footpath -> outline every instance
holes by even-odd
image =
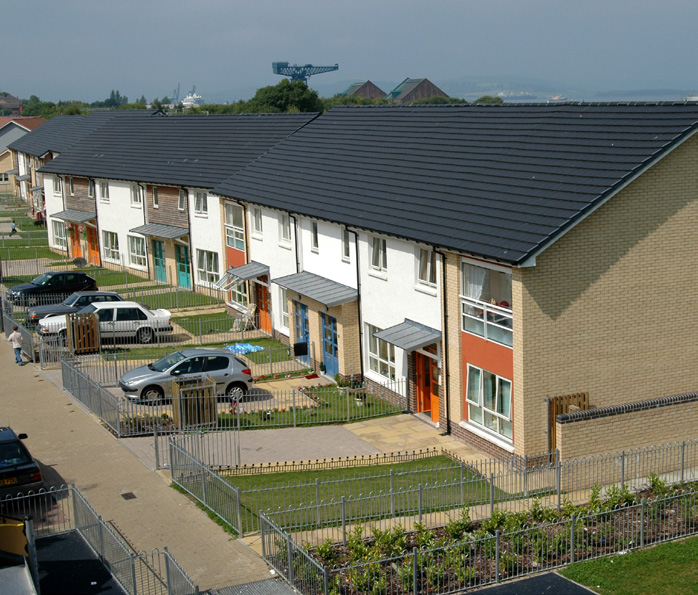
[[[187,498],[170,487],[166,479],[149,469],[91,416],[70,400],[66,394],[48,381],[34,364],[16,366],[10,345],[3,341],[0,350],[0,425],[10,425],[15,431],[28,433],[27,446],[41,465],[46,482],[52,486],[75,484],[99,514],[114,523],[136,549],[148,551],[166,546],[192,580],[203,590],[220,588],[268,579],[270,575],[267,565],[240,540],[234,539],[215,524]],[[136,498],[125,499],[122,495],[132,493]]]

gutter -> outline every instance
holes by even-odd
[[[448,309],[446,273],[446,254],[433,247],[433,251],[441,257],[442,273],[442,302],[443,314],[442,318],[443,322],[443,340],[444,350],[442,366],[445,378],[444,384],[446,420],[446,434],[450,436],[451,432],[450,405],[450,378],[448,322],[449,320]]]
[[[360,371],[361,381],[364,382],[364,364],[363,327],[362,310],[361,287],[360,266],[358,238],[358,232],[346,226],[347,231],[353,234],[355,241],[356,271],[357,293],[357,312],[359,336],[359,347]]]
[[[289,218],[293,220],[294,245],[296,265],[296,273],[301,272],[301,268],[299,254],[299,248],[298,243],[299,239],[298,228],[298,224],[297,217],[290,212],[288,212]]]

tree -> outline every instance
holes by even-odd
[[[485,95],[476,100],[474,103],[488,103],[499,104],[504,103],[504,100],[500,97],[496,97],[488,95]]]
[[[254,97],[244,105],[244,112],[287,112],[291,110],[296,110],[300,112],[307,112],[322,111],[322,104],[316,91],[309,89],[303,81],[291,81],[284,79],[275,86],[269,86],[258,89]]]
[[[430,98],[420,99],[410,102],[410,104],[468,104],[467,100],[460,98],[447,97],[439,96],[435,96]]]

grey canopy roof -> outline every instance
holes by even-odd
[[[79,223],[86,222],[96,218],[96,212],[92,212],[73,209],[68,209],[51,215],[52,218],[61,219],[61,220]]]
[[[304,271],[299,273],[273,279],[273,282],[289,290],[314,300],[328,307],[338,306],[358,299],[358,294],[357,290],[313,273]]]
[[[130,230],[132,232],[141,234],[146,236],[157,237],[165,239],[177,239],[189,234],[189,229],[170,225],[151,223],[136,227]]]
[[[625,184],[696,130],[698,103],[664,104],[557,104],[341,107],[332,109],[271,149],[268,153],[215,188],[216,194],[448,249],[513,264],[521,264],[575,224]]]
[[[252,260],[251,262],[237,267],[230,267],[226,273],[243,281],[257,278],[261,276],[268,275],[270,270],[269,266]]]
[[[441,337],[440,331],[405,318],[404,322],[375,333],[374,336],[409,352],[440,341]]]

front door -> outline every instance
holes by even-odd
[[[438,363],[436,359],[421,353],[415,352],[415,364],[417,375],[417,412],[430,413],[431,417],[431,421],[435,423],[439,421],[439,372]]]
[[[188,247],[177,243],[176,250],[177,282],[179,286],[189,289],[191,288],[191,267]]]
[[[164,242],[157,240],[153,240],[152,243],[154,272],[155,280],[163,283],[167,283],[167,275],[165,258],[164,247]]]
[[[328,376],[333,377],[339,372],[338,363],[338,344],[337,323],[336,319],[325,314],[322,315],[323,357],[323,363],[325,367],[325,371]]]
[[[100,265],[99,250],[98,236],[96,228],[91,227],[87,227],[87,236],[88,244],[89,262],[95,265]]]
[[[308,306],[299,302],[294,302],[295,320],[295,341],[298,343],[307,343],[307,351],[305,356],[299,356],[299,359],[310,365],[309,325],[308,320]]]
[[[82,250],[80,242],[80,234],[76,225],[71,225],[72,233],[72,248],[71,255],[73,259],[77,258],[82,257]]]
[[[256,289],[256,301],[259,317],[259,321],[258,328],[264,332],[271,333],[270,293],[268,287],[259,283],[255,283]],[[261,281],[266,282],[267,277],[262,277],[258,279]]]

